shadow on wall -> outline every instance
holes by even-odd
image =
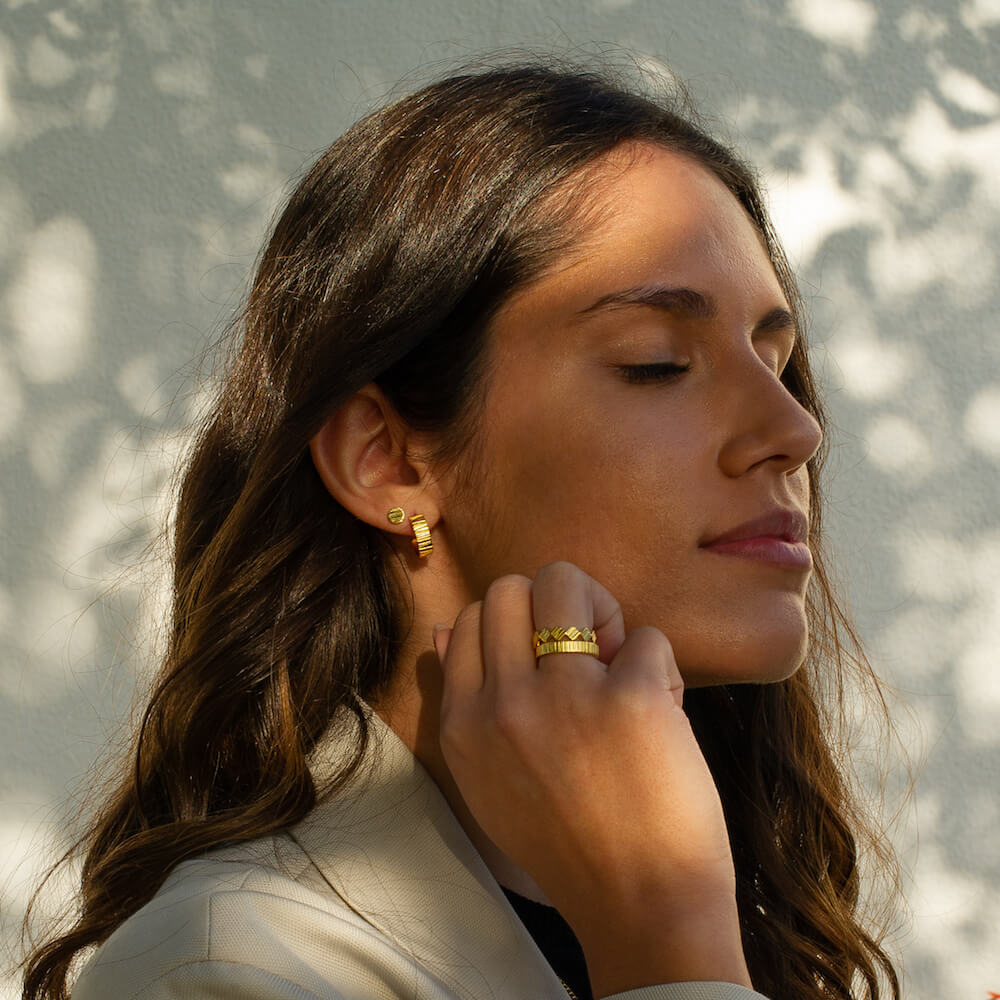
[[[158,574],[124,573],[161,524],[169,473],[201,396],[184,378],[235,306],[286,179],[413,67],[510,44],[566,47],[596,39],[665,58],[760,165],[811,309],[816,357],[826,369],[838,438],[831,524],[850,574],[857,615],[882,669],[915,707],[929,750],[917,791],[922,846],[913,877],[914,932],[905,944],[908,976],[923,996],[979,996],[988,985],[1000,990],[995,906],[984,891],[1000,879],[999,774],[1000,524],[995,500],[1000,458],[1000,365],[995,329],[1000,253],[1000,6],[996,0],[942,0],[931,5],[863,0],[709,1],[694,9],[657,0],[546,3],[399,5],[376,0],[357,12],[310,0],[288,17],[280,7],[139,1],[60,4],[8,0],[0,26],[0,275],[4,336],[0,343],[0,647],[0,741],[8,932],[23,910],[39,829],[60,839],[67,814],[54,809],[118,726],[150,659],[150,646],[133,639],[135,622],[163,603]],[[652,55],[646,69],[666,72]]]

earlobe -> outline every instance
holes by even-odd
[[[325,487],[335,500],[361,520],[383,529],[408,533],[408,525],[392,526],[385,515],[387,511],[420,495],[420,503],[428,519],[437,517],[432,499],[423,489],[427,469],[409,455],[407,430],[376,385],[365,387],[345,402],[326,422],[310,441],[310,451],[313,463]]]

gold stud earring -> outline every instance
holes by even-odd
[[[434,548],[429,526],[422,514],[416,514],[409,518],[414,537],[411,541],[417,553],[419,558],[425,558],[431,554]],[[394,507],[388,512],[387,517],[391,524],[401,524],[406,514],[401,507]]]

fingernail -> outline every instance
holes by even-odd
[[[442,625],[435,625],[433,628],[433,644],[439,660],[443,666],[445,646],[445,637],[440,634],[446,631],[449,627]]]

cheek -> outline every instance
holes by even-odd
[[[651,623],[651,608],[676,605],[691,588],[688,563],[705,528],[704,517],[711,498],[711,451],[699,422],[689,414],[670,414],[650,390],[636,389],[628,407],[623,406],[620,395],[609,401],[594,393],[542,394],[545,405],[526,408],[525,397],[490,401],[495,418],[471,463],[478,511],[473,518],[462,513],[463,562],[473,562],[478,587],[507,572],[531,573],[557,558],[572,561],[606,586],[625,608],[634,608],[638,624]]]
[[[595,479],[592,495],[601,497],[588,518],[593,546],[589,550],[588,571],[602,582],[621,604],[629,627],[649,624],[664,628],[686,609],[698,608],[708,597],[704,581],[695,573],[699,539],[705,531],[705,513],[711,502],[710,480],[694,455],[665,441],[662,446],[646,452],[636,449],[629,460],[618,461]]]

